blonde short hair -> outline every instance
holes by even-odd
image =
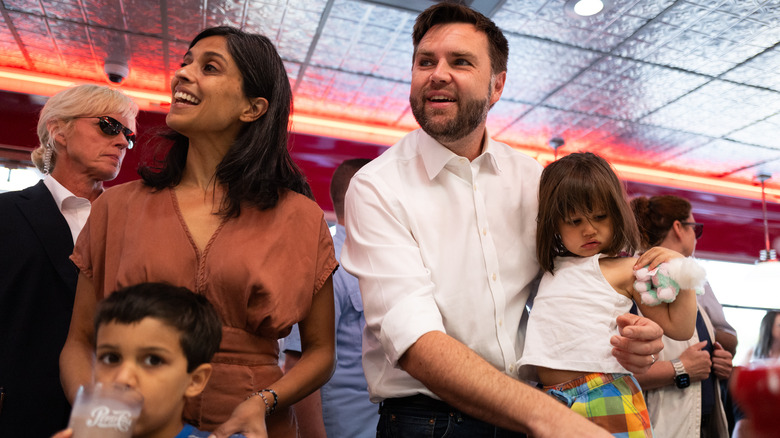
[[[76,117],[89,116],[99,116],[113,113],[117,113],[128,119],[135,119],[138,112],[138,106],[130,98],[120,91],[106,86],[89,84],[71,87],[59,92],[50,98],[41,110],[37,126],[37,132],[40,144],[31,154],[32,160],[38,169],[43,171],[44,166],[43,159],[46,146],[49,145],[53,148],[49,172],[55,167],[57,152],[53,139],[60,129],[67,129]],[[52,121],[62,121],[62,124],[53,124]]]

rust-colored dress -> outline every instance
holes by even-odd
[[[314,202],[292,191],[282,195],[276,207],[267,211],[244,207],[239,217],[224,220],[201,253],[194,243],[181,214],[173,189],[154,190],[136,181],[110,188],[93,203],[90,217],[78,240],[72,259],[81,271],[92,279],[98,300],[122,287],[148,281],[163,282],[186,287],[207,297],[216,308],[223,321],[223,337],[220,349],[213,360],[214,372],[202,395],[187,402],[184,417],[201,429],[211,431],[228,419],[234,408],[254,391],[262,389],[281,377],[282,373],[278,365],[278,339],[288,334],[292,325],[308,315],[313,297],[337,266],[330,234],[322,212]],[[296,437],[296,427],[292,410],[278,410],[267,419],[268,434],[273,437]]]

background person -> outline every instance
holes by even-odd
[[[658,360],[646,373],[635,375],[644,390],[654,430],[658,437],[728,437],[728,429],[718,379],[727,380],[731,374],[733,356],[716,341],[714,328],[706,311],[699,305],[697,316],[696,331],[691,339],[684,341],[676,341],[664,335],[664,348],[658,356]],[[690,203],[685,199],[674,196],[655,196],[650,198],[640,197],[632,199],[631,205],[638,223],[644,250],[656,245],[669,248],[688,256],[694,255],[697,240],[701,235],[701,225],[696,223]]]
[[[516,378],[515,365],[523,345],[523,331],[519,329],[526,301],[539,271],[534,242],[538,179],[542,168],[535,160],[489,138],[485,125],[488,110],[500,98],[506,77],[507,40],[491,20],[467,7],[439,2],[419,15],[413,30],[414,50],[410,102],[414,116],[423,129],[412,132],[360,170],[352,179],[345,199],[346,239],[341,259],[347,271],[359,278],[366,321],[363,364],[372,401],[381,403],[377,436],[432,436],[445,430],[452,437],[517,436],[513,431],[531,431],[536,437],[569,436],[610,436],[606,432]],[[612,337],[617,360],[638,371],[653,362],[650,354],[660,350],[660,328],[648,320],[625,314],[617,319],[621,332],[629,337]]]
[[[98,85],[81,85],[61,91],[50,98],[41,110],[37,129],[40,145],[32,154],[33,161],[44,174],[43,180],[24,190],[0,194],[0,267],[0,389],[0,436],[46,437],[67,425],[70,406],[60,386],[58,360],[69,326],[77,280],[77,270],[68,258],[90,211],[91,204],[103,191],[103,182],[116,178],[127,149],[132,145],[138,108],[132,100],[117,90]]]
[[[336,367],[332,377],[319,391],[320,403],[315,400],[310,401],[311,406],[301,406],[301,402],[295,405],[300,422],[314,423],[311,434],[301,434],[307,437],[321,436],[316,434],[317,424],[324,424],[324,433],[331,438],[349,437],[354,438],[372,438],[376,436],[376,427],[378,419],[378,406],[370,402],[367,384],[362,365],[362,335],[365,324],[362,300],[358,283],[358,279],[346,272],[342,267],[334,273],[333,279],[335,310],[336,340]],[[332,177],[330,187],[330,195],[337,219],[336,232],[333,238],[336,256],[339,260],[346,235],[344,212],[344,198],[352,176],[371,160],[358,158],[346,160],[337,167]],[[285,340],[285,370],[292,368],[300,356],[300,335],[296,328]],[[302,410],[306,410],[307,414],[301,414]]]
[[[733,433],[733,438],[757,438],[773,436],[777,431],[776,427],[773,427],[773,423],[777,423],[776,418],[760,418],[762,427],[759,431],[755,424],[755,420],[751,419],[749,415],[761,415],[767,412],[766,408],[762,410],[756,409],[754,405],[762,405],[772,401],[764,400],[755,400],[756,396],[752,392],[756,391],[756,387],[763,387],[764,391],[773,391],[776,396],[778,392],[775,385],[770,384],[780,372],[780,322],[780,310],[768,310],[760,324],[758,341],[749,356],[752,363],[748,366],[764,366],[773,371],[764,372],[764,381],[752,382],[751,387],[741,388],[731,388],[732,391],[741,391],[742,400],[748,399],[756,404],[744,408],[735,403],[734,408],[736,423]],[[746,415],[744,411],[753,410]],[[769,377],[772,372],[774,376]]]
[[[780,359],[780,311],[774,310],[769,310],[762,319],[759,330],[759,337],[756,345],[750,354],[751,360]]]
[[[200,429],[212,431],[225,422],[216,434],[220,438],[239,431],[251,437],[292,437],[297,435],[294,417],[289,406],[325,383],[333,368],[333,301],[331,275],[337,266],[330,234],[319,207],[310,198],[310,188],[286,149],[292,94],[282,61],[269,39],[228,27],[207,28],[194,38],[171,82],[173,104],[166,119],[173,143],[164,163],[141,171],[143,179],[112,188],[96,204],[72,257],[80,270],[73,321],[61,358],[63,383],[70,398],[79,385],[89,380],[93,328],[90,322],[97,300],[122,287],[151,280],[186,287],[208,298],[218,311],[223,322],[223,343],[212,361],[213,375],[201,396],[187,401],[184,417]],[[278,339],[286,335],[295,322],[300,322],[304,353],[296,369],[284,376],[278,365]]]

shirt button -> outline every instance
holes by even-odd
[[[501,319],[498,320],[498,325],[501,326],[503,326],[503,320]]]
[[[492,275],[492,280],[493,280],[495,281],[497,277],[497,276],[494,272]]]
[[[483,235],[486,235],[487,233],[487,229],[483,227],[482,232]]]
[[[473,186],[473,190],[476,191],[477,191],[477,184],[474,184]]]
[[[509,367],[509,371],[512,373],[516,372],[515,371],[515,365],[510,365]]]

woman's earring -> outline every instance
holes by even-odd
[[[46,144],[43,159],[43,168],[44,166],[43,173],[46,174],[50,174],[51,170],[51,161],[53,153],[53,146],[50,144]]]

